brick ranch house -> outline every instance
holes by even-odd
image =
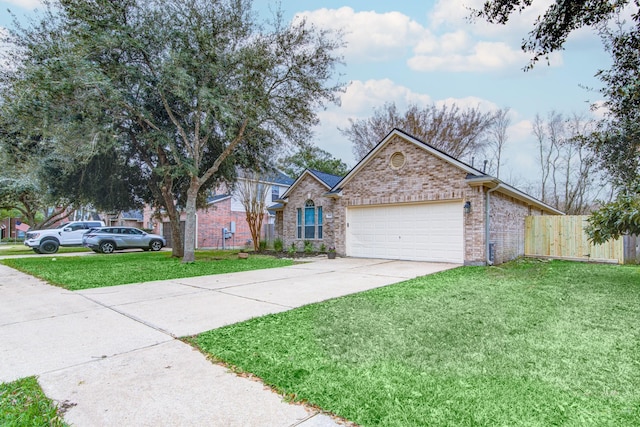
[[[219,188],[208,197],[206,208],[197,210],[196,234],[197,238],[196,248],[244,248],[252,245],[251,241],[252,237],[246,219],[245,209],[237,190],[225,188]],[[267,201],[266,205],[270,206],[274,201],[279,200],[294,180],[289,177],[279,172],[272,177],[267,178],[260,183],[268,187],[266,193]],[[167,240],[167,246],[171,248],[171,225],[168,218],[158,218],[153,208],[147,206],[143,211],[143,221],[144,227],[164,236]],[[266,212],[263,224],[262,236],[272,240],[273,232],[274,215]],[[181,225],[184,236],[184,213]]]
[[[305,171],[282,196],[281,205],[276,212],[276,236],[281,238],[286,249],[294,243],[300,251],[307,240],[317,247],[334,247],[339,255],[346,256],[456,263],[470,265],[500,264],[524,254],[525,217],[532,215],[558,215],[562,212],[494,178],[395,128],[344,177],[338,177],[309,170]]]

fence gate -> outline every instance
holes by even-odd
[[[545,257],[563,259],[618,263],[625,263],[625,237],[610,241],[600,245],[595,245],[590,242],[585,232],[588,216],[528,216],[525,221],[525,256]]]

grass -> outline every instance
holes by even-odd
[[[12,382],[0,384],[0,425],[10,427],[20,427],[27,426],[34,427],[38,426],[49,427],[59,427],[68,426],[62,419],[55,404],[44,395],[39,385],[34,377],[29,377]]]
[[[252,373],[292,400],[307,402],[364,426],[492,426],[496,425],[635,426],[640,424],[640,268],[633,266],[596,265],[583,263],[518,261],[498,267],[465,267],[350,296],[252,320],[188,338],[190,342],[239,372]]]
[[[30,255],[39,256],[32,249],[23,245],[3,244],[0,247],[0,256],[25,255]],[[82,247],[60,247],[57,253],[67,253],[86,252],[90,252],[90,250],[86,248]]]
[[[73,257],[44,256],[8,259],[0,261],[6,265],[45,280],[50,283],[71,290],[77,290],[134,283],[245,271],[287,266],[292,264],[291,260],[279,259],[267,256],[252,255],[247,259],[241,260],[237,258],[237,251],[196,251],[196,263],[182,263],[180,259],[172,258],[169,252],[144,252],[122,253],[105,255],[101,254]]]

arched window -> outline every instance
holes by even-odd
[[[304,215],[304,235],[305,239],[314,239],[315,237],[316,214],[315,209],[315,203],[311,200],[307,200],[305,204]]]
[[[312,199],[310,199],[305,202],[304,208],[297,208],[297,239],[323,239],[323,210],[321,206],[316,206]]]

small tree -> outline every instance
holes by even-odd
[[[258,252],[260,245],[262,227],[266,211],[267,195],[270,194],[268,186],[258,173],[246,171],[237,184],[237,192],[245,211],[246,220],[249,227],[252,238],[254,250]]]

